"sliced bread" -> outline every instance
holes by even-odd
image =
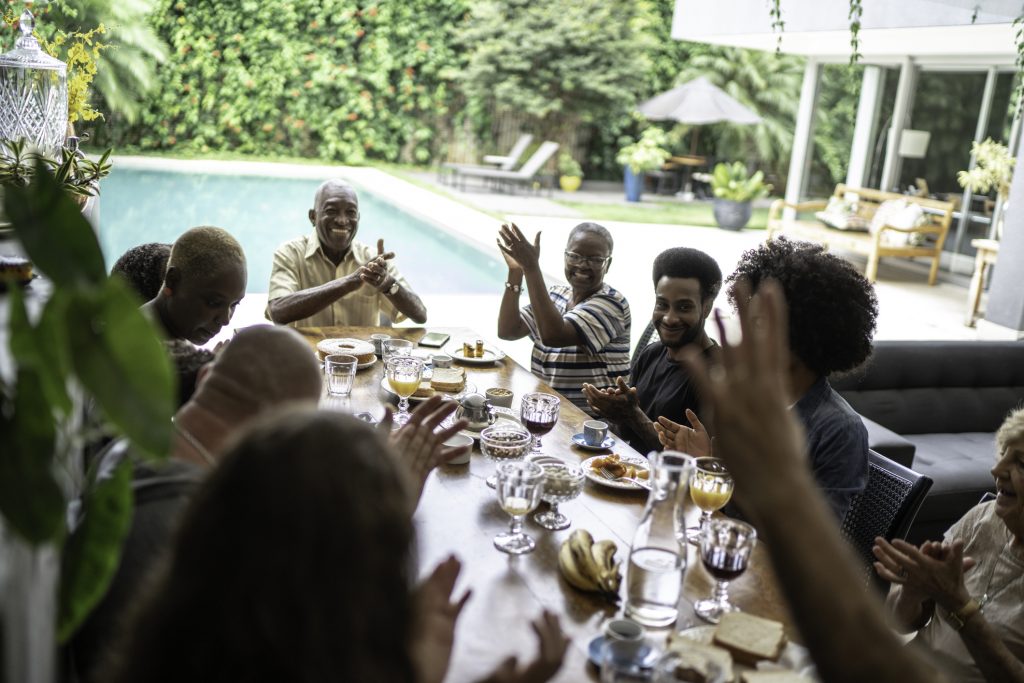
[[[673,672],[674,680],[695,683],[703,683],[707,681],[717,680],[734,681],[732,656],[726,649],[712,645],[702,644],[683,637],[670,640],[669,650],[678,656]],[[721,678],[715,676],[716,672],[720,672]]]
[[[749,671],[742,674],[741,679],[742,683],[809,683],[810,679],[798,673],[791,671]]]
[[[432,396],[437,392],[431,387],[430,381],[425,380],[421,382],[412,396],[416,398],[428,398]]]
[[[458,368],[434,368],[430,382],[430,386],[436,391],[453,392],[461,392],[465,385],[465,369],[460,367]]]
[[[754,665],[759,660],[778,660],[785,642],[784,628],[781,623],[741,612],[728,612],[723,614],[714,636],[714,643],[729,650],[737,662]]]

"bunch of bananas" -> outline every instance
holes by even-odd
[[[606,540],[595,543],[590,533],[582,529],[578,529],[561,545],[558,558],[559,570],[570,585],[582,591],[599,593],[614,602],[618,601],[618,593],[621,582],[620,563],[614,560],[618,548],[613,540]]]

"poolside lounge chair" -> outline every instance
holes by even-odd
[[[517,185],[530,186],[536,181],[538,175],[542,168],[551,158],[559,148],[559,144],[552,141],[544,141],[519,170],[515,171],[470,167],[453,169],[454,177],[459,183],[461,188],[465,189],[465,178],[474,177],[483,179],[486,184],[490,184],[498,189],[513,188]]]
[[[442,165],[442,170],[448,173],[439,172],[439,178],[444,184],[447,175],[453,178],[463,169],[479,169],[511,171],[534,138],[531,134],[521,134],[507,155],[486,155],[482,158],[485,163],[481,165],[464,163],[447,162]]]

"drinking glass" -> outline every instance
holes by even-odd
[[[480,449],[485,458],[500,465],[504,461],[523,460],[529,451],[532,437],[525,429],[518,425],[510,424],[506,420],[485,428],[480,433]],[[493,489],[497,487],[496,472],[485,480],[486,485]]]
[[[558,504],[574,499],[581,494],[585,477],[581,468],[575,465],[560,463],[548,463],[542,465],[544,476],[541,499],[550,506],[548,511],[535,513],[533,520],[542,527],[549,530],[560,530],[568,528],[571,524],[571,520],[559,511]]]
[[[391,338],[383,342],[384,354],[384,360],[386,361],[393,356],[410,356],[415,345],[414,342],[403,339]]]
[[[717,582],[712,598],[697,601],[694,605],[695,614],[712,623],[717,623],[723,613],[739,610],[729,600],[727,588],[730,581],[738,577],[745,571],[756,542],[756,531],[748,524],[733,519],[724,518],[709,520],[702,528],[700,540],[700,555],[704,566]]]
[[[702,511],[698,526],[686,529],[685,539],[694,545],[700,542],[701,532],[714,512],[725,506],[730,501],[734,486],[734,482],[723,461],[712,457],[703,457],[695,459],[695,468],[689,484],[690,496],[695,505]]]
[[[551,431],[557,422],[559,414],[559,398],[553,395],[544,393],[528,393],[523,396],[521,403],[521,418],[524,425],[534,437],[532,453],[541,453],[541,437]]]
[[[421,359],[409,356],[396,355],[389,358],[386,363],[386,376],[391,388],[399,397],[399,412],[394,418],[394,424],[398,426],[406,424],[411,416],[408,410],[409,403],[408,399],[418,388],[423,375],[424,363]]]
[[[345,396],[350,395],[359,360],[354,356],[346,354],[332,354],[325,358],[324,366],[327,383],[328,393],[333,396]]]
[[[524,554],[533,551],[535,547],[535,541],[522,531],[522,521],[525,516],[536,508],[540,501],[544,478],[544,470],[535,463],[523,461],[513,461],[499,464],[497,476],[497,491],[499,502],[503,510],[511,516],[511,520],[509,530],[496,536],[493,541],[496,548],[503,552],[514,555]]]

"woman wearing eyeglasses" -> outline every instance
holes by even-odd
[[[498,319],[498,334],[501,339],[516,340],[528,335],[534,343],[530,370],[585,412],[592,414],[582,390],[584,382],[599,387],[614,387],[616,377],[627,377],[629,372],[630,314],[629,304],[622,294],[605,283],[604,278],[612,261],[613,239],[607,229],[595,223],[585,222],[576,226],[569,235],[564,255],[564,271],[568,286],[558,285],[547,286],[539,265],[540,233],[530,242],[515,224],[502,225],[497,242],[509,268]],[[518,297],[525,285],[530,303],[520,310]]]

